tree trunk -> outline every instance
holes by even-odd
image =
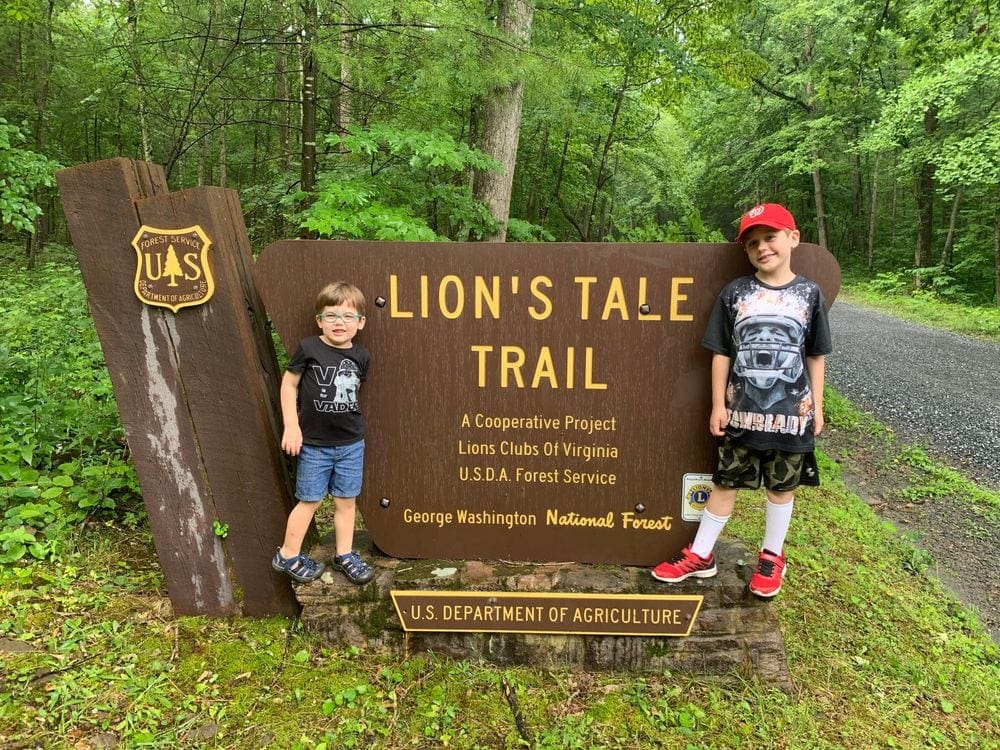
[[[538,184],[533,182],[533,184],[529,185],[529,190],[526,200],[526,209],[525,213],[527,220],[538,224],[539,205],[542,198]],[[539,144],[537,162],[538,166],[538,170],[537,174],[540,176],[544,173],[550,129],[549,123],[545,123],[537,139]]]
[[[812,169],[811,174],[813,186],[817,231],[817,243],[823,247],[828,247],[823,191],[819,168],[820,158],[818,147],[814,142],[811,148]],[[805,101],[808,118],[812,120],[815,116],[814,86],[811,81],[806,83],[805,96]],[[813,41],[811,33],[811,27],[806,26],[805,33],[804,58],[808,66],[812,63],[813,55]]]
[[[918,232],[914,258],[915,268],[921,268],[929,265],[932,259],[933,211],[935,183],[935,169],[933,164],[926,162],[919,167],[916,189],[916,198],[918,213]],[[924,124],[925,134],[929,140],[937,129],[937,120],[936,111],[930,107],[924,115]]]
[[[625,96],[630,84],[630,76],[631,70],[626,70],[621,84],[617,93],[615,105],[609,126],[607,135],[604,140],[602,149],[601,160],[599,165],[589,208],[582,221],[583,230],[581,240],[585,242],[591,241],[591,226],[600,192],[606,180],[604,176],[607,166],[611,148],[614,143],[618,119],[621,113]]]
[[[940,263],[943,267],[949,267],[952,265],[953,245],[957,220],[957,216],[964,190],[964,186],[959,186],[953,201],[946,238],[941,252]]]
[[[316,162],[316,84],[318,72],[318,64],[314,49],[318,24],[318,14],[315,0],[308,0],[304,3],[305,17],[302,39],[301,131],[300,189],[305,196],[299,208],[306,208],[312,203],[315,186]],[[312,235],[308,230],[301,230],[300,237],[307,238]]]
[[[342,6],[340,15],[341,23],[340,50],[341,54],[340,71],[340,84],[336,99],[335,113],[337,131],[342,134],[346,132],[351,120],[351,99],[350,90],[351,72],[349,64],[351,57],[351,39],[347,32],[349,24],[349,20],[346,7]],[[343,152],[343,145],[338,149]]]
[[[54,0],[50,0],[46,5],[46,14],[41,27],[42,40],[39,65],[36,71],[35,98],[35,117],[33,128],[34,152],[43,153],[45,141],[45,121],[48,108],[49,88],[52,66],[52,23],[54,11]],[[28,241],[27,254],[27,268],[30,270],[35,268],[38,255],[47,240],[47,222],[43,220],[43,214],[33,220],[33,231]],[[41,207],[45,201],[44,188],[38,187],[33,192],[33,201]]]
[[[277,131],[279,143],[279,162],[280,168],[283,173],[288,171],[290,165],[291,145],[291,118],[290,114],[291,88],[287,69],[288,65],[287,45],[281,44],[278,48],[275,63],[275,87],[279,110]]]
[[[135,0],[128,0],[127,7],[127,19],[130,60],[135,81],[138,101],[138,115],[140,128],[141,150],[141,157],[143,161],[152,162],[152,156],[146,116],[146,101],[147,97],[137,39],[138,33],[138,12]]]
[[[819,155],[817,147],[813,147],[812,153],[814,166],[812,170],[812,177],[818,237],[817,241],[820,246],[828,248],[827,234],[825,216],[824,199],[821,178],[819,170],[815,165],[819,163]]]
[[[895,247],[897,236],[897,231],[898,225],[897,221],[899,189],[899,180],[893,179],[892,184],[890,219],[890,246]],[[895,171],[897,165],[897,161],[894,157],[890,166],[890,175]]]
[[[224,103],[222,107],[222,124],[218,130],[219,137],[218,166],[218,187],[227,188],[227,167],[226,160],[227,156],[226,129],[231,117],[231,108],[229,103]]]
[[[864,206],[863,183],[863,167],[860,153],[854,153],[852,157],[852,205],[851,210],[852,220],[850,224],[850,246],[847,252],[860,256],[864,240],[863,217]],[[860,142],[860,136],[858,128],[853,126],[852,142]]]
[[[872,173],[872,183],[870,200],[869,221],[867,244],[867,271],[869,276],[872,275],[874,264],[874,253],[877,209],[879,160],[880,154],[876,153]]]
[[[994,205],[998,208],[995,208],[994,241],[995,271],[995,285],[994,300],[995,306],[1000,307],[1000,185],[997,186],[997,199]]]
[[[503,173],[485,172],[479,173],[475,181],[475,197],[486,204],[491,215],[498,225],[496,232],[486,237],[487,242],[505,242],[509,217],[510,199],[519,139],[523,93],[523,82],[518,80],[507,85],[494,88],[486,98],[483,116],[483,151],[501,164]],[[497,21],[497,28],[523,49],[529,44],[534,10],[534,0],[500,0]]]

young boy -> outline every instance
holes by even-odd
[[[358,287],[339,281],[325,287],[319,294],[316,303],[316,321],[321,334],[303,339],[284,373],[280,389],[280,397],[284,428],[281,448],[292,456],[298,456],[295,493],[298,502],[289,515],[284,541],[272,560],[272,567],[300,582],[310,582],[319,577],[326,566],[301,553],[302,541],[320,503],[328,494],[334,497],[334,528],[336,555],[332,560],[332,567],[343,572],[352,583],[363,584],[372,578],[374,570],[352,549],[356,512],[355,501],[361,489],[366,427],[357,399],[360,383],[366,379],[370,360],[369,351],[353,340],[365,323],[365,297]]]
[[[767,495],[764,536],[758,563],[750,582],[750,591],[763,598],[773,598],[781,589],[786,563],[783,547],[792,512],[794,491],[799,484],[816,486],[820,483],[814,455],[814,437],[823,429],[824,356],[833,351],[827,315],[821,291],[815,283],[791,271],[790,260],[800,236],[791,213],[781,205],[770,203],[752,207],[741,219],[737,242],[742,244],[756,273],[733,281],[720,292],[701,344],[714,352],[711,367],[712,408],[709,426],[711,434],[722,439],[711,494],[694,540],[676,556],[652,569],[654,578],[674,584],[690,577],[708,578],[717,574],[713,548],[732,512],[738,489],[758,489],[763,481]]]

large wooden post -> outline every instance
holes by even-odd
[[[286,515],[293,502],[287,468],[278,444],[278,369],[263,310],[250,275],[251,251],[236,192],[212,187],[169,193],[161,167],[120,158],[65,169],[58,174],[61,198],[148,513],[158,555],[176,614],[231,615],[296,614],[298,610],[288,578],[271,570],[269,560],[283,536]],[[143,225],[169,231],[197,226],[212,243],[207,258],[215,290],[204,304],[174,309],[148,304],[137,297],[137,251],[131,243]],[[213,529],[215,521],[229,528],[224,537]]]

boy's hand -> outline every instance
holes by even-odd
[[[709,425],[710,433],[716,437],[723,437],[725,428],[728,423],[729,419],[728,411],[724,405],[720,407],[713,407],[710,417]]]
[[[282,449],[291,456],[297,456],[300,452],[303,441],[301,429],[296,426],[294,427],[290,426],[285,428],[282,439],[281,444]]]
[[[821,433],[825,425],[824,415],[823,414],[822,409],[816,409],[814,416],[814,436],[819,436]]]

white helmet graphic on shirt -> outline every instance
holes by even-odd
[[[334,378],[335,393],[334,403],[346,405],[348,409],[356,409],[358,389],[361,381],[357,365],[350,359],[344,358],[341,362]]]
[[[795,383],[803,374],[803,364],[798,345],[804,324],[796,317],[774,306],[766,311],[759,310],[737,322],[735,326],[736,339],[738,343],[733,371],[735,375],[746,380],[755,387],[764,390],[770,389],[776,382]]]

